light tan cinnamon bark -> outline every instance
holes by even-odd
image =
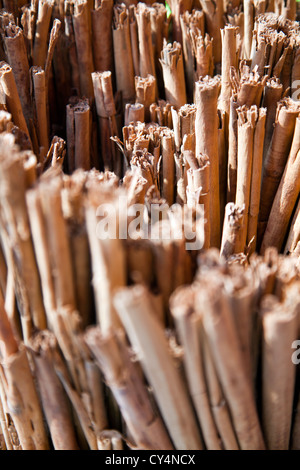
[[[125,107],[125,111],[124,122],[125,126],[130,124],[131,123],[143,122],[145,121],[144,112],[144,105],[139,103],[132,104],[128,103],[127,103]]]
[[[86,206],[86,220],[92,263],[92,271],[96,310],[96,315],[97,323],[100,324],[101,330],[104,334],[112,327],[117,328],[121,326],[120,321],[114,308],[112,302],[112,294],[114,289],[126,285],[126,264],[125,253],[122,241],[114,236],[113,238],[101,239],[101,233],[97,236],[97,219],[100,223],[102,217],[105,222],[104,213],[98,213],[99,220],[96,213],[98,205],[107,203],[113,204],[117,214],[110,214],[106,220],[110,220],[110,217],[114,218],[119,212],[117,192],[113,201],[111,199],[111,191],[109,186],[102,191],[95,186],[90,188],[88,202]],[[115,229],[119,230],[118,222]]]
[[[219,186],[219,171],[218,148],[218,124],[217,101],[220,88],[220,81],[218,77],[212,78],[206,77],[196,82],[195,87],[195,100],[197,108],[195,125],[196,133],[196,156],[199,154],[204,154],[208,156],[210,163],[210,218],[211,234],[210,245],[216,247],[220,246],[220,209]]]
[[[5,102],[8,110],[12,115],[12,119],[16,126],[17,126],[29,136],[29,134],[26,122],[24,116],[14,76],[12,69],[6,62],[0,62],[0,79],[2,88],[5,95]]]
[[[235,201],[236,190],[237,168],[237,114],[236,109],[238,108],[238,104],[236,100],[236,95],[232,95],[230,99],[229,121],[228,138],[228,159],[227,182],[227,203]]]
[[[165,41],[161,54],[160,64],[162,66],[164,83],[166,98],[169,103],[175,107],[179,108],[187,103],[186,93],[184,73],[183,62],[182,49],[180,44],[176,42],[167,45]]]
[[[200,330],[201,318],[194,313],[194,293],[191,287],[183,287],[176,290],[170,300],[170,308],[175,321],[176,329],[180,338],[180,342],[184,349],[184,364],[189,388],[203,435],[205,444],[208,450],[221,450],[220,441],[211,410],[204,372],[203,359],[201,348]]]
[[[227,179],[228,157],[228,127],[226,127],[226,122],[228,122],[228,115],[226,120],[226,116],[225,111],[218,109],[219,124],[218,129],[218,147],[219,169],[219,184],[220,206],[220,218],[221,224],[224,219],[225,208],[227,195]]]
[[[155,397],[169,433],[176,449],[201,449],[202,445],[189,399],[186,393],[183,382],[169,352],[163,329],[153,313],[153,309],[146,289],[140,285],[129,289],[120,290],[114,299],[114,303],[132,344],[137,350],[146,376],[153,388]],[[181,406],[177,407],[179,399]]]
[[[91,104],[94,96],[91,74],[94,70],[91,39],[90,22],[90,13],[87,0],[80,0],[74,4],[74,12],[72,16],[73,22],[79,71],[80,87],[81,95],[89,99]]]
[[[48,450],[49,446],[40,405],[33,378],[30,369],[29,363],[24,345],[18,345],[13,335],[4,307],[3,299],[1,294],[0,303],[0,334],[1,354],[3,373],[1,379],[7,403],[9,403],[10,413],[14,422],[22,448],[25,450]]]
[[[150,118],[150,105],[156,101],[156,81],[155,77],[149,75],[145,78],[137,76],[135,78],[135,82],[136,102],[144,105],[145,115],[145,122],[149,122]]]
[[[189,102],[193,102],[193,96],[195,77],[195,67],[194,46],[193,48],[194,39],[200,35],[203,37],[205,36],[204,19],[204,14],[202,10],[193,10],[190,14],[187,10],[180,15],[180,20],[182,35],[182,43],[184,62],[185,76],[186,80],[187,92]]]
[[[74,11],[74,4],[70,0],[66,0],[65,4],[64,15],[65,28],[66,46],[68,54],[70,65],[70,79],[71,85],[75,90],[78,96],[80,94],[79,66],[78,63],[75,39],[74,28],[72,18],[72,14]]]
[[[176,1],[172,0],[170,2],[170,6],[172,13],[173,36],[173,40],[174,40],[182,44],[183,42],[180,19],[180,15],[184,13],[186,11],[191,11],[193,1],[191,0],[180,0]]]
[[[287,254],[290,252],[292,252],[296,249],[298,242],[300,239],[300,202],[298,202],[298,203],[295,210],[294,216],[292,220],[287,241],[285,246],[284,253]]]
[[[220,381],[217,374],[216,368],[208,342],[208,338],[201,327],[201,339],[204,362],[203,363],[209,398],[211,408],[215,423],[221,440],[222,448],[226,450],[239,450],[239,445],[235,433],[227,402],[221,387]]]
[[[194,53],[196,61],[196,78],[204,77],[208,75],[213,76],[214,65],[213,58],[213,53],[212,46],[213,42],[207,34],[204,37],[200,35],[194,38],[193,44],[194,48]]]
[[[166,130],[161,136],[161,144],[162,166],[162,187],[161,192],[162,196],[171,207],[174,201],[174,191],[175,169],[175,165],[174,156],[175,152],[174,137],[170,131]]]
[[[47,330],[42,331],[31,339],[29,344],[31,355],[33,359],[35,368],[35,375],[37,379],[38,386],[43,408],[49,428],[52,442],[55,450],[77,450],[78,446],[76,439],[74,427],[66,396],[63,387],[56,374],[53,363],[53,351],[57,346],[55,335]]]
[[[47,97],[46,95],[47,91],[45,79],[45,74],[44,70],[40,67],[31,67],[31,74],[33,93],[33,105],[36,119],[37,133],[40,151],[39,157],[41,162],[42,162],[48,150],[49,146],[48,126],[47,105]]]
[[[230,107],[231,89],[232,91],[231,84],[230,71],[231,67],[237,68],[238,62],[238,53],[237,40],[238,28],[234,26],[227,25],[221,30],[222,48],[222,58],[221,89],[219,101],[218,105],[220,109],[224,110],[226,114],[226,126],[228,128]]]
[[[237,108],[238,120],[238,156],[237,183],[235,205],[244,207],[244,221],[241,234],[241,242],[242,250],[243,252],[246,245],[247,239],[248,223],[250,199],[253,152],[254,136],[254,129],[257,116],[257,109],[255,105],[249,109],[242,107]]]
[[[263,192],[261,196],[259,219],[258,243],[262,240],[275,196],[288,158],[293,137],[296,120],[299,113],[299,106],[289,98],[287,98],[280,101],[277,107],[275,123],[273,135],[269,150],[264,163],[262,182]]]
[[[35,258],[29,225],[28,214],[25,201],[25,172],[22,158],[14,144],[14,137],[10,134],[3,134],[0,144],[0,151],[1,183],[1,218],[5,225],[1,228],[6,231],[13,255],[17,256],[18,262],[14,264],[15,281],[17,286],[18,303],[20,308],[24,339],[27,340],[30,334],[30,322],[36,327],[42,329],[46,327],[46,321],[40,285],[40,281]],[[22,227],[22,234],[21,234],[18,227]]]
[[[94,64],[95,70],[100,72],[109,71],[113,72],[114,68],[112,36],[113,3],[113,0],[97,0],[95,3],[95,8],[91,12],[92,38],[92,45]]]
[[[81,195],[85,189],[86,178],[83,171],[77,171],[70,177],[64,176],[64,187],[62,190],[62,205],[63,215],[66,221],[71,254],[76,299],[76,303],[81,320],[82,327],[85,328],[92,320],[92,297],[91,274],[91,264],[88,241],[85,223],[84,206],[84,199]]]
[[[262,255],[268,246],[274,246],[280,251],[282,247],[289,223],[300,192],[300,181],[299,177],[300,173],[300,118],[298,117],[296,121],[294,136],[289,156],[273,202],[263,239],[261,247]]]
[[[30,121],[32,118],[30,92],[30,87],[29,66],[25,42],[22,29],[10,23],[5,29],[5,35],[4,40],[8,62],[12,68],[24,115],[28,129],[30,127]]]
[[[282,95],[282,85],[279,80],[275,78],[270,78],[266,83],[264,90],[264,94],[262,104],[267,110],[266,121],[266,127],[264,143],[264,160],[268,152],[274,129],[274,125],[276,113],[277,104],[280,100]]]
[[[114,143],[110,141],[110,137],[118,136],[118,131],[116,119],[116,111],[113,93],[112,82],[112,75],[110,71],[106,71],[101,73],[95,71],[92,76],[98,120],[98,124],[100,129],[100,136],[102,157],[105,169],[114,170],[116,174],[120,174],[121,163],[119,154],[115,147]]]
[[[187,104],[176,110],[173,106],[171,110],[173,123],[174,137],[176,149],[179,155],[181,150],[185,136],[193,136],[193,138],[187,138],[191,141],[188,143],[186,142],[184,146],[187,150],[187,145],[191,144],[192,148],[190,150],[195,152],[195,144],[194,140],[195,132],[196,104]]]
[[[263,427],[268,449],[272,450],[279,449],[283,450],[289,448],[290,435],[294,392],[295,374],[296,368],[291,359],[291,346],[293,342],[297,337],[297,315],[294,302],[296,293],[291,290],[289,299],[284,303],[280,303],[276,298],[266,296],[262,303],[263,343],[262,375],[263,381],[262,388],[263,392],[262,397],[262,401]]]
[[[226,258],[234,254],[239,253],[244,250],[241,243],[244,221],[244,207],[239,207],[232,203],[228,203],[225,207],[225,212],[221,244],[220,255]]]
[[[243,0],[244,12],[244,58],[246,59],[250,59],[251,54],[252,40],[252,33],[254,26],[254,7],[253,0]]]
[[[212,272],[211,276],[206,276],[206,283],[202,278],[201,289],[197,297],[203,313],[203,323],[205,332],[214,358],[217,371],[225,394],[229,405],[234,427],[241,449],[264,449],[265,447],[252,390],[249,379],[244,368],[243,362],[243,358],[240,351],[240,344],[232,316],[228,300],[222,289],[222,282],[216,282],[215,276]],[[227,362],[227,357],[231,357],[231,361]],[[234,377],[239,378],[234,381]]]
[[[134,102],[134,97],[135,93],[134,88],[134,70],[133,66],[129,24],[129,15],[124,5],[115,5],[114,9],[113,30],[113,38],[114,58],[117,90],[122,91],[124,107],[126,102]]]
[[[55,370],[75,411],[77,420],[80,427],[79,432],[83,433],[85,439],[88,445],[91,450],[97,450],[97,440],[96,433],[94,429],[93,424],[83,402],[83,399],[74,385],[71,379],[67,368],[60,354],[58,349],[53,352],[53,362]]]
[[[149,75],[156,77],[154,54],[152,43],[150,12],[151,12],[150,7],[147,7],[146,4],[139,2],[136,9],[136,15],[138,31],[139,53],[139,76],[146,78]]]
[[[72,269],[72,263],[69,242],[66,225],[62,211],[62,202],[61,197],[62,181],[60,177],[50,177],[40,182],[39,189],[47,234],[48,242],[48,248],[50,256],[51,270],[54,281],[54,288],[57,308],[68,306],[72,309],[76,309],[76,302],[74,284]]]
[[[46,60],[45,63],[45,80],[47,89],[48,89],[53,57],[56,45],[59,39],[59,34],[61,26],[61,21],[56,18],[57,19],[54,19],[50,33],[49,41]]]
[[[38,10],[36,23],[35,30],[34,42],[33,47],[33,55],[32,57],[34,66],[42,67],[44,70],[46,60],[48,44],[48,36],[51,17],[52,13],[53,3],[48,0],[43,0],[38,3]]]
[[[261,107],[258,111],[258,116],[254,131],[253,152],[252,164],[251,183],[249,207],[249,214],[247,232],[247,243],[248,245],[252,239],[251,251],[255,251],[257,240],[257,228],[259,212],[259,208],[261,189],[261,180],[263,161],[263,151],[265,131],[266,113],[266,109]]]
[[[137,364],[133,363],[126,346],[121,338],[118,338],[117,334],[111,332],[106,335],[102,335],[98,326],[87,330],[85,334],[85,339],[103,373],[105,378],[115,397],[121,410],[122,415],[136,444],[141,448],[148,449],[173,449],[172,445],[162,421],[153,408],[151,403]]]
[[[68,154],[68,163],[69,171],[71,172],[78,168],[82,168],[86,170],[89,170],[91,166],[91,114],[90,107],[87,100],[82,99],[82,100],[79,99],[67,105],[67,132]]]
[[[244,105],[250,108],[253,105],[260,106],[261,97],[267,77],[268,76],[261,77],[255,68],[251,72],[248,66],[244,66],[240,77],[239,77],[235,68],[231,67],[231,81],[233,93],[230,102],[229,126],[228,141],[228,171],[227,194],[227,202],[234,202],[236,194],[237,161],[237,151],[238,147],[237,138],[237,114],[236,109],[240,106]]]
[[[222,52],[221,33],[221,29],[224,25],[223,14],[224,11],[223,6],[223,0],[217,0],[215,3],[211,0],[200,0],[200,3],[205,15],[206,30],[209,35],[213,40],[213,53],[215,65],[221,63]]]
[[[129,15],[129,23],[130,37],[132,57],[133,64],[134,76],[139,76],[140,74],[140,61],[139,46],[138,29],[136,13],[136,6],[132,5],[129,5],[128,9]]]
[[[163,45],[164,39],[168,39],[169,26],[171,20],[171,16],[168,17],[166,8],[164,2],[153,2],[150,12],[151,29],[152,35],[152,42],[156,74],[158,94],[159,96],[163,91],[163,80],[161,67],[159,61],[160,55]]]
[[[203,204],[204,210],[204,243],[203,248],[210,248],[210,233],[211,229],[210,222],[211,224],[210,217],[210,161],[206,155],[198,155],[193,167],[191,164],[191,157],[195,157],[192,151],[185,151],[183,154],[190,167],[187,171],[188,181],[188,187],[189,191],[195,192],[199,191],[198,202],[199,204]]]
[[[53,324],[53,316],[56,306],[56,302],[53,281],[51,271],[50,257],[48,247],[47,237],[45,227],[45,223],[42,211],[41,201],[38,190],[32,189],[26,192],[26,199],[27,207],[31,209],[28,211],[31,231],[38,268],[41,281],[41,285],[45,310],[47,317],[47,324],[50,328]]]

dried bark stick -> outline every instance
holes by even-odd
[[[175,107],[179,108],[187,103],[186,93],[182,52],[181,45],[175,41],[173,44],[165,44],[161,52],[161,57],[160,62],[162,67],[166,98],[169,103]]]
[[[91,74],[94,70],[91,40],[90,21],[90,13],[87,0],[79,0],[74,5],[74,14],[72,15],[76,45],[77,55],[79,69],[80,87],[81,95],[87,98],[92,102],[94,95]]]
[[[277,191],[274,199],[261,246],[262,255],[268,246],[274,246],[280,251],[282,247],[292,213],[298,198],[300,191],[300,135],[300,119],[298,116],[296,123],[293,141],[289,157]]]
[[[156,78],[150,75],[146,75],[148,76],[145,78],[137,76],[135,77],[135,81],[136,103],[144,104],[145,116],[145,122],[149,122],[150,118],[150,105],[156,101]]]
[[[222,443],[222,447],[226,450],[239,450],[239,446],[233,426],[227,402],[221,387],[220,381],[217,374],[216,368],[208,342],[208,340],[202,326],[201,333],[201,339],[203,355],[203,363],[209,398],[211,408],[219,435]]]
[[[18,301],[24,328],[25,342],[31,332],[27,329],[29,324],[29,315],[34,326],[42,329],[46,327],[46,320],[40,285],[40,281],[35,259],[34,254],[25,199],[25,173],[22,158],[14,144],[12,135],[3,135],[0,144],[0,155],[1,177],[1,204],[2,212],[1,216],[4,220],[9,242],[14,256],[18,261],[15,265],[15,280],[18,285]],[[20,233],[19,227],[22,227],[22,233]]]
[[[214,358],[219,377],[230,407],[233,423],[241,449],[264,449],[265,447],[252,391],[249,379],[244,368],[243,361],[240,351],[240,345],[228,302],[228,300],[222,291],[222,283],[217,283],[212,273],[213,280],[206,276],[206,283],[201,284],[203,287],[198,295],[199,303],[203,312],[203,323]],[[238,376],[238,380],[233,379]],[[227,361],[230,356],[231,360]]]
[[[126,289],[118,292],[115,297],[114,302],[132,344],[137,350],[146,375],[154,390],[154,394],[164,420],[176,449],[201,449],[202,445],[190,403],[181,378],[168,351],[166,340],[161,326],[153,313],[151,303],[145,288],[141,286],[136,286],[131,289]],[[179,399],[181,406],[177,406]]]
[[[295,366],[291,359],[291,346],[297,335],[297,312],[299,308],[299,303],[294,304],[294,298],[291,291],[291,296],[286,305],[279,303],[275,298],[269,297],[265,298],[262,305],[263,341],[262,378],[263,382],[262,386],[263,390],[262,407],[264,432],[268,449],[273,450],[277,449],[280,450],[288,449],[289,445],[294,390],[295,372]]]
[[[20,99],[12,69],[7,63],[1,61],[0,66],[0,79],[2,88],[5,95],[5,100],[8,111],[12,114],[12,119],[16,126],[17,126],[29,136],[28,128],[25,120]]]
[[[90,107],[87,100],[80,99],[67,105],[67,133],[68,155],[68,168],[71,173],[76,169],[81,168],[88,171],[91,167],[91,114]]]
[[[206,77],[196,82],[195,87],[195,100],[197,108],[195,125],[196,135],[196,156],[200,154],[207,155],[210,162],[210,219],[211,233],[210,245],[216,247],[220,246],[220,208],[219,185],[219,170],[218,147],[218,124],[217,101],[220,88],[220,81],[218,77],[212,78]]]
[[[38,3],[38,10],[35,31],[33,49],[33,65],[44,69],[46,60],[48,44],[48,36],[51,17],[52,13],[53,3],[48,0],[43,0]]]
[[[257,228],[259,212],[259,208],[261,189],[261,179],[263,163],[263,149],[265,132],[266,112],[266,108],[260,108],[258,111],[258,116],[254,131],[253,150],[252,164],[251,183],[249,207],[249,214],[247,232],[247,245],[255,237],[250,251],[255,251],[257,240]]]
[[[25,42],[22,29],[10,23],[5,29],[5,33],[4,42],[9,64],[12,68],[21,103],[23,112],[28,127],[30,130],[30,121],[32,118],[30,92],[30,87],[29,66]]]
[[[123,104],[134,101],[134,74],[131,43],[130,39],[129,18],[128,12],[124,5],[115,5],[114,9],[113,32],[113,38],[114,58],[116,78],[117,89],[122,91],[123,99]]]
[[[242,252],[246,246],[247,236],[250,199],[252,165],[253,155],[254,133],[254,129],[257,112],[257,108],[254,106],[248,110],[243,108],[237,108],[238,118],[238,156],[237,183],[235,205],[244,207],[244,221],[241,236],[241,240]]]
[[[296,249],[298,241],[300,240],[300,202],[298,202],[293,219],[291,223],[291,225],[287,241],[285,246],[284,253],[287,254],[290,252],[292,252]]]
[[[31,70],[31,75],[33,91],[33,98],[35,117],[36,115],[37,135],[39,144],[40,152],[40,161],[42,161],[48,150],[49,146],[48,126],[47,103],[47,89],[45,79],[45,74],[44,70],[40,67],[32,67]]]
[[[239,207],[232,203],[228,203],[225,208],[225,212],[223,228],[221,246],[220,251],[220,255],[226,258],[230,257],[231,255],[239,253],[243,251],[242,242],[241,244],[243,230],[244,218],[244,207]]]
[[[107,193],[99,194],[96,188],[90,188],[89,202],[86,207],[86,220],[92,263],[93,286],[95,298],[97,323],[99,324],[104,335],[111,327],[120,328],[121,324],[112,302],[112,297],[114,289],[126,285],[126,263],[124,248],[121,240],[117,238],[101,239],[101,233],[97,236],[97,219],[96,210],[100,203],[105,203],[106,200],[112,202],[108,195],[111,196],[111,193],[107,187]],[[100,211],[97,216],[105,216]],[[112,213],[109,217],[115,217]],[[116,211],[120,209],[115,206]],[[118,225],[115,229],[119,230]]]
[[[89,328],[85,335],[85,340],[93,353],[99,366],[103,372],[107,383],[111,389],[120,407],[123,416],[129,428],[130,433],[138,447],[148,449],[173,449],[172,445],[165,428],[159,416],[157,416],[149,399],[145,384],[142,381],[139,369],[136,364],[132,362],[126,346],[116,333],[102,336],[99,327]]]
[[[170,300],[170,307],[180,339],[181,344],[184,349],[184,362],[189,388],[200,425],[202,431],[205,444],[208,450],[221,450],[220,441],[210,406],[209,398],[204,373],[203,360],[200,341],[200,328],[201,318],[196,315],[194,311],[194,293],[190,287],[183,287],[176,290]]]
[[[21,445],[23,450],[47,450],[49,446],[39,401],[32,375],[30,370],[29,363],[24,346],[16,344],[4,307],[3,300],[1,297],[0,302],[0,332],[1,350],[3,374],[3,385],[9,410],[17,430]]]
[[[97,0],[95,3],[95,9],[91,11],[92,37],[92,46],[95,70],[100,72],[109,71],[114,72],[114,64],[112,48],[113,48],[112,39],[112,30],[113,8],[114,0]]]
[[[104,168],[115,171],[116,174],[120,174],[120,156],[115,147],[114,143],[110,141],[110,137],[118,136],[118,131],[116,119],[116,111],[113,93],[111,74],[110,70],[100,73],[95,71],[92,75],[98,121],[100,132],[100,137],[102,156]]]
[[[293,137],[296,119],[299,113],[299,106],[289,98],[280,101],[277,107],[275,125],[272,139],[270,147],[264,163],[262,182],[263,192],[261,196],[259,220],[259,241],[261,241],[265,230],[270,213],[273,201],[275,197],[288,157]]]
[[[47,330],[43,330],[31,339],[29,345],[30,351],[34,361],[36,377],[44,411],[49,428],[51,437],[55,450],[77,450],[78,446],[76,439],[74,427],[67,400],[63,387],[56,374],[53,363],[53,349],[57,348],[55,336]]]

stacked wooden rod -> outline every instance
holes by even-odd
[[[168,7],[164,2],[139,2],[100,0],[1,1],[0,18],[0,449],[181,450],[300,449],[300,301],[300,32],[295,1],[170,0]]]

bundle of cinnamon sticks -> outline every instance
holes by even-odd
[[[33,0],[29,3],[2,0],[0,16],[0,449],[183,450],[300,449],[300,391],[299,387],[300,315],[300,28],[296,18],[296,1],[184,0],[148,3],[106,0]]]

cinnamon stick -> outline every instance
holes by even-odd
[[[300,201],[296,206],[295,212],[292,221],[284,251],[285,254],[287,254],[294,251],[300,238]]]
[[[91,74],[94,70],[91,41],[90,20],[90,13],[87,0],[79,0],[74,5],[74,12],[72,16],[76,46],[77,55],[79,71],[80,87],[81,95],[89,99],[90,103],[93,101],[94,95]]]
[[[12,119],[17,126],[29,136],[28,128],[25,120],[20,99],[19,96],[14,76],[12,69],[7,63],[1,61],[0,68],[0,76],[1,84],[5,97],[6,105],[8,110],[12,115]]]
[[[47,100],[46,91],[47,91],[45,79],[45,74],[44,70],[40,67],[31,67],[31,74],[33,90],[33,97],[34,109],[36,118],[37,130],[37,135],[39,144],[40,152],[40,161],[42,161],[49,147],[48,125],[47,104]]]
[[[114,8],[113,31],[113,38],[114,58],[116,78],[117,89],[121,91],[123,96],[123,104],[134,101],[134,71],[133,67],[131,43],[130,38],[129,19],[128,10],[126,10],[125,5],[116,5]]]
[[[44,412],[46,416],[47,422],[50,430],[51,438],[55,450],[77,450],[78,446],[76,439],[75,432],[66,396],[63,388],[56,374],[53,364],[52,351],[56,344],[55,335],[45,330],[39,333],[30,340],[30,351],[34,361],[36,375]]]
[[[299,113],[299,106],[289,98],[287,98],[280,101],[277,107],[275,125],[271,143],[264,165],[262,180],[262,186],[264,190],[261,195],[259,221],[259,240],[261,241],[265,230],[272,205],[277,190],[287,161],[293,137],[296,119]]]
[[[297,335],[297,308],[293,301],[293,297],[286,301],[285,305],[279,302],[275,298],[267,296],[264,300],[262,305],[263,339],[262,379],[263,395],[263,425],[266,442],[268,449],[288,449],[289,445],[293,397],[294,393],[295,367],[291,359],[291,346]]]
[[[99,327],[89,328],[85,335],[85,340],[93,353],[99,366],[103,372],[106,380],[112,390],[115,397],[119,405],[123,416],[136,443],[140,448],[149,449],[171,449],[173,448],[163,424],[159,416],[157,416],[151,405],[145,385],[142,380],[139,369],[136,364],[132,362],[126,347],[122,340],[118,337],[116,333],[112,333],[102,336]]]
[[[300,190],[300,183],[299,179],[300,169],[300,143],[299,139],[300,123],[300,119],[298,116],[296,123],[292,145],[288,160],[274,199],[261,246],[261,253],[263,253],[268,246],[274,246],[280,251],[282,247],[292,213],[298,198]]]
[[[53,3],[48,0],[43,0],[38,3],[38,7],[37,18],[35,27],[35,31],[33,49],[33,65],[44,69],[46,60],[48,44],[48,36],[51,17],[52,13]]]
[[[225,212],[223,228],[221,244],[220,255],[227,258],[234,254],[242,251],[243,249],[241,241],[242,237],[244,221],[244,207],[239,207],[232,203],[228,203],[225,207]]]
[[[21,103],[23,112],[27,126],[30,130],[30,121],[32,118],[31,108],[30,89],[29,64],[28,61],[26,47],[22,29],[10,23],[5,29],[5,33],[4,42],[9,64],[12,68]]]
[[[114,63],[112,49],[113,48],[112,37],[113,0],[97,0],[95,3],[95,9],[91,10],[92,40],[92,45],[94,64],[95,70],[99,72],[110,71],[113,73],[114,67]]]
[[[115,306],[133,345],[139,352],[141,362],[146,375],[154,390],[154,394],[162,415],[176,449],[201,449],[202,445],[190,403],[179,372],[176,368],[168,351],[167,344],[162,328],[152,311],[153,308],[145,288],[140,285],[118,292],[114,299]],[[180,399],[181,406],[177,407],[178,399]],[[176,389],[176,398],[174,393]]]
[[[194,313],[194,293],[190,287],[181,287],[172,296],[170,300],[170,307],[175,320],[176,328],[180,337],[181,344],[184,348],[184,362],[189,388],[204,438],[205,443],[208,450],[220,450],[221,448],[217,430],[211,411],[208,393],[204,373],[203,360],[200,341],[199,323],[202,320]]]
[[[233,423],[241,449],[264,449],[265,447],[252,391],[243,363],[242,357],[240,354],[240,346],[227,298],[222,292],[222,283],[218,284],[214,277],[214,282],[210,281],[206,276],[206,286],[202,288],[198,295],[199,304],[203,313],[203,321],[204,329],[207,335],[221,383],[227,398],[230,407]],[[231,357],[231,362],[221,359]],[[232,378],[236,376],[240,377],[237,382]]]
[[[195,100],[197,108],[195,125],[196,133],[196,156],[199,154],[204,154],[208,156],[210,163],[210,218],[211,234],[210,245],[218,247],[220,243],[220,209],[219,186],[219,171],[218,148],[218,124],[217,101],[220,88],[220,81],[218,77],[212,78],[207,77],[201,79],[195,83]]]
[[[169,103],[175,107],[179,108],[187,103],[186,94],[185,83],[182,52],[181,45],[175,41],[173,44],[165,44],[161,52],[161,56],[160,63],[162,67],[166,98]]]

